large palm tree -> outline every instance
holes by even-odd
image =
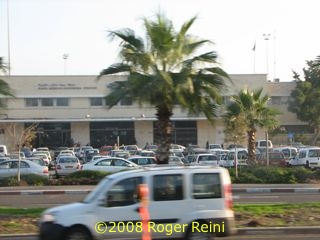
[[[262,95],[263,88],[251,91],[247,89],[241,90],[238,95],[235,95],[231,97],[232,103],[227,106],[227,110],[226,117],[231,121],[242,121],[245,127],[247,133],[249,164],[254,165],[256,162],[255,145],[257,128],[273,129],[277,127],[279,123],[275,116],[281,113],[275,109],[271,108],[267,106],[269,99],[268,95]]]
[[[190,114],[195,115],[204,114],[211,122],[216,115],[216,109],[221,100],[221,90],[224,85],[224,80],[228,78],[228,74],[218,67],[216,52],[211,51],[200,53],[200,48],[207,44],[212,43],[208,40],[203,40],[188,34],[188,31],[196,19],[196,17],[192,18],[184,23],[178,32],[174,30],[173,23],[162,14],[158,14],[155,20],[144,19],[145,38],[136,36],[134,31],[130,29],[125,29],[109,32],[112,39],[116,37],[121,40],[120,61],[101,71],[99,76],[120,73],[125,73],[127,77],[126,81],[117,82],[106,97],[109,108],[118,103],[121,99],[129,97],[134,101],[141,105],[148,104],[155,106],[157,119],[155,136],[156,136],[159,153],[159,159],[160,163],[167,163],[171,138],[171,118],[173,114],[174,105],[178,104]]]
[[[3,96],[9,96],[13,97],[14,96],[14,92],[10,87],[8,83],[1,79],[0,80],[0,97]],[[7,70],[7,67],[2,57],[0,57],[0,73],[1,73],[5,74]],[[5,105],[0,100],[0,107],[5,107]]]

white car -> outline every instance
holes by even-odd
[[[128,160],[138,165],[153,165],[157,164],[157,161],[155,157],[143,156],[131,156],[133,157],[129,157]]]
[[[197,154],[193,159],[192,164],[199,164],[210,165],[214,165],[218,166],[218,164],[219,160],[217,156],[211,153],[207,153],[203,154]]]
[[[106,157],[108,158],[101,158],[87,163],[82,165],[81,169],[84,170],[93,170],[109,172],[115,172],[123,170],[128,169],[138,168],[140,166],[126,159],[120,158],[110,157]]]
[[[81,167],[81,164],[78,158],[74,156],[65,155],[61,155],[61,156],[57,158],[55,168],[55,172],[57,177],[61,176],[62,175],[67,175],[76,171],[79,171]]]
[[[48,166],[42,166],[29,160],[25,159],[21,160],[20,161],[20,171],[21,175],[30,174],[34,174],[42,176],[48,178],[49,176]],[[0,162],[0,178],[10,177],[13,176],[17,176],[19,160],[15,159],[16,160],[12,159],[11,160],[7,160],[2,162]]]

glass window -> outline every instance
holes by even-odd
[[[183,192],[182,175],[174,174],[175,175],[171,175],[165,174],[167,175],[157,175],[153,177],[153,197],[155,201],[164,201],[179,200],[183,199]]]
[[[215,173],[198,173],[193,175],[193,198],[198,199],[217,198],[221,198],[221,185],[220,181],[219,174]]]
[[[106,160],[102,160],[96,163],[95,165],[100,166],[110,166],[111,164],[111,159],[104,159]]]
[[[41,100],[41,106],[54,106],[54,99],[52,98],[43,98],[39,99]]]
[[[103,104],[103,98],[99,97],[93,97],[95,98],[90,98],[90,106],[102,106]]]
[[[111,207],[126,206],[134,204],[139,201],[138,200],[138,196],[137,192],[139,183],[140,184],[142,184],[142,177],[135,177],[131,178],[125,179],[113,185],[109,191],[107,193],[107,207]]]
[[[123,106],[127,106],[132,105],[132,98],[128,97],[123,98],[120,102],[120,105]]]
[[[69,106],[69,98],[57,98],[56,103],[57,106]]]
[[[26,98],[25,101],[25,106],[28,107],[34,107],[38,106],[38,99],[36,98]]]

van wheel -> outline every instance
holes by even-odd
[[[83,228],[85,227],[81,227],[77,226],[79,227],[74,227],[69,230],[65,239],[66,240],[92,240],[92,238],[90,234],[87,229]]]
[[[204,232],[192,231],[192,227],[191,229],[190,227],[187,233],[186,240],[212,240],[214,239],[212,234],[208,232]]]

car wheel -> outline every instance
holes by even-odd
[[[197,231],[191,228],[189,228],[187,233],[186,240],[213,240],[214,238],[212,234],[213,233],[202,231]],[[201,222],[200,225],[199,229],[201,229]]]
[[[65,240],[92,240],[92,237],[88,230],[83,227],[81,227],[77,226],[79,227],[74,227],[69,230],[66,236]]]

